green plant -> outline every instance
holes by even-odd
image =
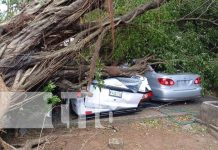
[[[205,22],[198,21],[170,22],[170,21],[179,19],[195,10],[193,14],[189,17],[196,17],[200,15],[203,18],[215,20],[218,12],[218,3],[213,3],[212,7],[208,7],[209,0],[204,6],[200,7],[205,1],[201,0],[197,1],[192,0],[188,1],[172,0],[158,9],[148,12],[138,17],[129,25],[122,28],[118,28],[116,31],[116,41],[115,50],[112,57],[117,61],[125,62],[137,58],[144,57],[148,55],[154,55],[156,59],[161,60],[166,64],[167,72],[176,74],[178,66],[181,72],[190,72],[202,75],[203,82],[202,84],[205,92],[209,93],[218,91],[218,67],[217,63],[218,55],[217,57],[218,43],[218,32],[217,27]],[[124,13],[136,5],[138,5],[147,0],[136,0],[125,3],[124,0],[118,0],[116,3],[115,11],[117,15]],[[110,39],[110,36],[106,37]]]
[[[140,123],[140,124],[150,128],[156,128],[161,127],[163,122],[162,121],[161,119],[145,119],[145,120]]]
[[[53,92],[55,90],[56,86],[54,83],[55,82],[49,81],[47,85],[45,87],[44,85],[43,91],[46,92]]]
[[[61,101],[61,100],[58,96],[53,94],[52,91],[53,93],[56,87],[56,85],[51,81],[48,82],[48,83],[43,89],[44,92],[48,92],[52,94],[48,96],[50,97],[46,97],[45,99],[46,99],[48,104],[56,105],[60,103]]]
[[[104,84],[104,80],[102,78],[102,71],[104,66],[103,62],[102,64],[100,60],[97,60],[96,65],[95,79],[97,80],[97,86],[101,91],[101,87],[102,88]]]
[[[52,97],[48,98],[47,101],[48,104],[56,105],[60,103],[61,101],[59,97],[55,95],[52,95]]]

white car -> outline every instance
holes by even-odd
[[[92,93],[92,97],[86,96],[74,99],[71,99],[71,105],[76,114],[80,116],[85,115],[91,115],[91,114],[107,112],[120,110],[124,110],[137,108],[140,102],[144,100],[148,100],[151,98],[152,94],[151,89],[149,85],[146,77],[140,76],[134,76],[130,78],[121,77],[109,78],[104,80],[104,84],[102,88],[97,87],[97,82],[95,79],[93,82],[88,88],[87,90]]]

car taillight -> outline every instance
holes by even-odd
[[[201,77],[199,77],[195,79],[194,84],[201,84]]]
[[[88,115],[93,114],[93,112],[91,111],[85,111],[85,114]]]
[[[143,99],[147,99],[152,97],[153,95],[153,93],[151,92],[146,93],[144,96],[143,94]]]
[[[81,92],[76,92],[76,96],[79,97],[83,96],[82,95]]]
[[[147,94],[149,98],[153,96],[153,94],[154,93],[151,92],[147,93]]]
[[[171,79],[167,78],[158,78],[159,83],[162,85],[168,86],[172,86],[176,83]]]

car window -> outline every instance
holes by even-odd
[[[183,73],[184,68],[183,67],[183,63],[181,62],[177,62],[174,66],[175,72],[179,73]]]
[[[154,69],[154,71],[158,73],[162,73],[166,72],[166,66],[163,64],[154,64],[150,66]]]
[[[182,63],[180,62],[176,62],[178,63],[173,63],[175,64],[171,66],[167,66],[167,68],[165,64],[154,64],[150,65],[154,70],[155,72],[160,73],[184,73],[184,69]]]

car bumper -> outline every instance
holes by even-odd
[[[72,100],[71,103],[71,107],[78,116],[93,115],[97,113],[98,113],[102,116],[103,116],[109,113],[109,112],[113,112],[113,114],[121,114],[130,112],[134,112],[139,111],[138,107],[131,107],[127,108],[123,107],[124,108],[110,109],[94,108],[92,108],[86,107],[83,100]],[[90,112],[90,114],[87,114],[87,112]]]
[[[152,89],[153,93],[154,97],[153,95],[152,100],[165,101],[181,101],[197,99],[201,97],[201,94],[202,88],[198,87],[200,88],[196,88],[191,90],[182,90],[174,91],[176,90],[156,89]]]

